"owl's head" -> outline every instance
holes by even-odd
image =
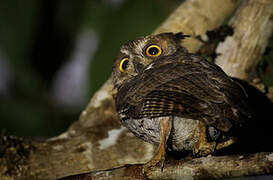
[[[138,38],[135,40],[128,42],[122,46],[116,60],[115,61],[113,67],[113,79],[115,87],[119,87],[125,82],[136,76],[141,73],[146,69],[149,64],[163,57],[172,55],[177,52],[187,52],[185,48],[181,46],[181,40],[188,36],[181,33],[162,33],[160,34],[147,36]]]

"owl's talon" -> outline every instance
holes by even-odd
[[[152,170],[153,168],[160,167],[161,171],[162,172],[163,172],[165,165],[165,155],[165,154],[161,156],[163,157],[155,157],[144,165],[143,168],[145,174]]]
[[[163,156],[160,162],[161,162],[161,172],[163,172],[165,165],[165,156]]]
[[[199,125],[199,136],[200,138],[198,143],[194,146],[193,151],[193,155],[198,157],[202,156],[206,156],[214,152],[216,148],[217,145],[216,142],[209,142],[207,141],[206,132],[206,127],[204,123],[200,122]]]

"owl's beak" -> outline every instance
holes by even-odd
[[[135,72],[139,74],[139,73],[143,71],[144,65],[136,61],[133,61]]]

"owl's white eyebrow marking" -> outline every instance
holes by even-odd
[[[130,56],[130,58],[134,58],[136,56],[142,57],[144,56],[143,53],[143,49],[146,45],[148,40],[146,39],[148,38],[141,37],[143,38],[139,38],[135,40],[131,40],[126,43],[121,47],[120,52],[128,56]]]
[[[141,53],[147,42],[147,40],[143,39],[141,40],[137,41],[139,42],[134,42],[135,44],[135,46],[137,50],[138,53],[139,51],[142,56],[142,53]]]
[[[129,53],[130,52],[126,49],[123,48],[119,51],[121,51],[121,53],[128,55]]]

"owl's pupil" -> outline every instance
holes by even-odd
[[[159,52],[158,48],[154,47],[153,47],[148,50],[149,54],[154,55],[158,54]]]
[[[122,68],[123,70],[127,69],[129,61],[127,60],[125,60],[122,64]]]

